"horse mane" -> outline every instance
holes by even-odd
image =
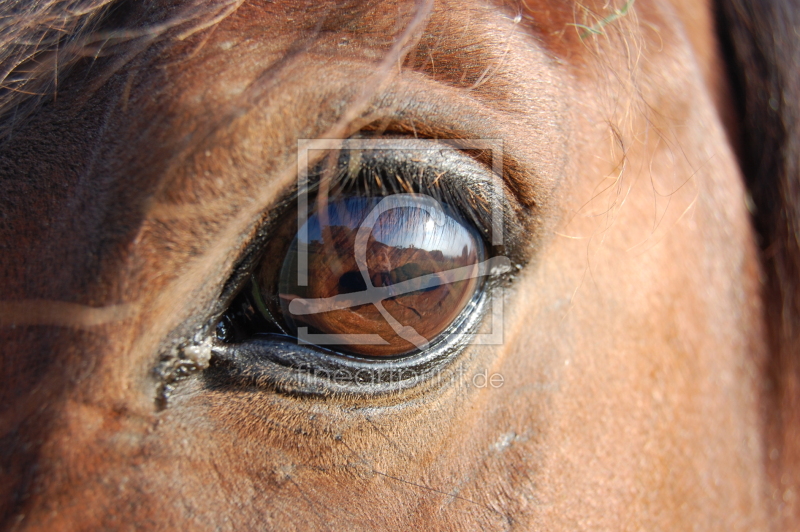
[[[718,28],[737,102],[740,121],[740,163],[751,198],[750,208],[754,227],[760,241],[764,274],[763,297],[770,352],[767,367],[766,411],[769,453],[773,477],[786,487],[786,474],[793,475],[791,485],[797,486],[800,474],[800,377],[800,0],[717,0]]]
[[[95,85],[99,85],[134,57],[167,37],[181,40],[218,22],[233,12],[244,0],[191,0],[174,9],[166,9],[152,1],[139,3],[122,0],[9,0],[0,3],[0,139],[7,137],[16,123],[35,112],[44,100],[57,97],[60,79],[66,77],[70,70],[83,59],[97,60],[108,57],[108,64],[103,65],[103,74]]]

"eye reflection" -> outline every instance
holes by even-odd
[[[475,229],[450,208],[427,196],[403,194],[384,198],[352,197],[332,201],[320,212],[313,213],[291,243],[280,270],[277,286],[280,306],[287,330],[304,341],[369,356],[394,356],[423,348],[443,332],[458,317],[477,291],[479,282],[475,273],[484,257],[482,240]],[[259,286],[269,286],[269,268],[263,268],[254,275]],[[307,285],[301,287],[298,281],[298,268],[307,273]]]

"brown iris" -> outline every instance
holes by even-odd
[[[329,202],[325,210],[311,214],[294,239],[281,266],[277,285],[279,301],[286,327],[303,342],[370,356],[394,356],[425,348],[452,324],[475,294],[479,283],[478,268],[485,255],[482,240],[475,229],[449,208],[424,195],[398,194],[381,198],[352,197]],[[266,269],[255,274],[259,286],[269,286],[268,280],[259,280],[259,275],[269,275]]]

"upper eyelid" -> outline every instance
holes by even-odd
[[[453,200],[466,200],[465,210],[473,210],[465,214],[475,214],[472,221],[480,228],[490,229],[492,221],[481,215],[481,205],[489,212],[493,203],[506,201],[508,194],[502,179],[482,163],[459,149],[437,141],[409,139],[377,139],[377,147],[364,149],[352,148],[346,140],[343,147],[344,163],[339,158],[339,171],[349,173],[355,165],[359,176],[372,170],[373,176],[367,175],[364,179],[366,188],[370,186],[369,179],[373,177],[378,186],[361,191],[378,195],[409,192],[416,188],[442,201]],[[333,180],[332,187],[352,179],[352,175],[338,173]],[[399,185],[399,188],[387,186],[391,184]],[[389,176],[389,182],[384,181]]]

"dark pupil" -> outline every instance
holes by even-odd
[[[321,217],[319,211],[310,216],[305,226],[306,239],[302,228],[292,243],[282,265],[278,286],[280,304],[287,327],[303,341],[371,356],[389,356],[402,354],[424,346],[424,341],[432,341],[456,319],[475,293],[479,280],[474,274],[484,254],[482,242],[476,231],[449,208],[424,197],[418,199],[405,195],[403,203],[393,205],[382,198],[353,197],[330,202]],[[302,287],[298,282],[299,250],[307,249],[307,284]],[[473,273],[455,277],[450,270]],[[379,309],[376,303],[382,307],[394,324]]]
[[[367,289],[367,286],[362,274],[358,271],[347,271],[339,279],[338,288],[340,294],[344,294],[363,291]]]

